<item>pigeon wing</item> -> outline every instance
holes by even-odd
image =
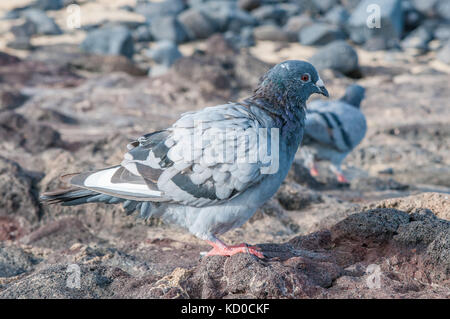
[[[259,149],[261,144],[255,140],[260,124],[254,115],[243,106],[236,104],[228,104],[185,114],[169,129],[145,135],[130,143],[121,165],[98,171],[77,175],[70,180],[73,185],[122,198],[145,201],[167,202],[200,207],[221,203],[239,195],[251,186],[259,182],[265,175],[260,170],[268,164],[264,164],[254,155],[262,153]]]

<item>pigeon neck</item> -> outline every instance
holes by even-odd
[[[264,97],[254,94],[254,95],[244,100],[241,104],[248,107],[251,105],[254,105],[259,108],[263,110],[280,123],[280,127],[285,126],[293,127],[299,124],[304,123],[305,115],[305,108],[300,102],[289,99],[268,99]]]

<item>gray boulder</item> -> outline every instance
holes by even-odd
[[[321,48],[316,54],[311,57],[310,61],[316,68],[321,69],[332,69],[340,72],[347,75],[352,74],[359,71],[358,56],[355,50],[345,41],[339,40],[340,41],[335,41]]]
[[[142,25],[138,27],[132,32],[132,34],[133,40],[136,42],[147,42],[152,41],[153,38],[149,27],[148,25]]]
[[[420,26],[409,34],[402,42],[401,45],[403,49],[417,49],[422,51],[426,51],[428,48],[428,43],[432,40],[433,36],[432,32],[429,29],[424,26]]]
[[[57,35],[62,34],[61,30],[54,20],[46,15],[44,11],[37,9],[28,9],[23,12],[23,16],[28,20],[35,25],[36,31],[37,34],[48,35]]]
[[[230,30],[230,31],[239,32],[243,27],[248,26],[252,26],[256,25],[257,21],[252,15],[238,7],[236,2],[222,1],[213,0],[208,2],[202,3],[194,7],[197,8],[207,15],[215,24],[218,28],[219,31],[224,32]]]
[[[106,26],[102,28],[93,30],[94,31],[89,32],[84,40],[81,44],[81,49],[87,52],[104,55],[122,55],[130,59],[131,59],[134,53],[133,39],[130,31],[126,27],[118,25],[113,25],[111,26]]]
[[[250,47],[255,45],[255,41],[254,37],[253,28],[251,27],[245,27],[241,29],[240,33],[236,33],[232,31],[229,31],[225,32],[224,37],[227,42],[235,49],[238,49]]]
[[[147,50],[147,55],[154,61],[159,64],[162,64],[166,66],[170,66],[178,59],[182,57],[182,55],[175,43],[168,41],[160,41],[153,46],[148,52]]]
[[[308,45],[324,45],[336,40],[345,39],[346,35],[344,31],[337,26],[323,23],[314,23],[300,30],[299,35],[299,40],[301,44]]]
[[[438,52],[437,57],[439,60],[449,65],[450,65],[450,41],[448,41],[444,47]]]
[[[199,10],[195,8],[191,8],[182,12],[178,17],[179,21],[184,28],[190,40],[203,39],[208,37],[217,31],[218,27],[208,16]]]
[[[163,17],[157,18],[151,21],[150,30],[153,38],[159,41],[166,40],[171,41],[177,43],[181,43],[185,42],[188,38],[188,36],[184,28],[180,23],[176,17],[170,16]]]
[[[251,12],[252,16],[256,18],[261,24],[266,23],[284,24],[282,23],[285,22],[285,21],[287,13],[285,10],[278,5],[264,5],[259,7]]]
[[[339,25],[345,25],[349,19],[350,15],[346,9],[343,6],[337,5],[327,12],[324,18],[325,20],[326,21],[332,24]]]
[[[289,38],[288,33],[278,26],[273,24],[267,24],[269,25],[265,25],[259,26],[254,28],[254,38],[258,40],[265,40],[272,41],[285,42],[289,41]]]
[[[185,9],[185,4],[183,0],[167,0],[160,2],[140,2],[136,5],[135,12],[144,16],[151,22],[153,19],[168,16],[174,17],[178,14]]]
[[[61,0],[36,0],[33,4],[32,6],[35,8],[42,10],[58,10],[62,9],[67,1]]]
[[[151,50],[147,51],[147,56],[151,58],[158,65],[156,65],[150,69],[149,74],[151,76],[157,76],[166,73],[176,60],[182,57],[182,55],[177,46],[174,42],[166,41],[161,41],[152,47]]]
[[[262,1],[260,0],[238,0],[238,5],[240,9],[247,11],[252,11],[252,10],[257,8],[261,5]]]
[[[348,22],[348,28],[352,41],[358,44],[362,44],[373,38],[377,38],[385,42],[385,47],[390,48],[395,47],[402,35],[404,26],[401,2],[400,0],[363,0],[360,3],[352,13]],[[379,6],[380,21],[379,28],[373,22],[377,19],[369,19],[374,15],[376,11],[366,12],[370,6]]]
[[[313,22],[312,18],[308,15],[307,14],[303,14],[301,15],[293,16],[289,18],[287,22],[283,27],[283,29],[287,32],[289,39],[290,42],[297,42],[299,39],[299,34],[300,30],[307,26],[312,24]]]
[[[314,0],[313,3],[314,5],[320,13],[324,13],[328,11],[335,6],[338,2],[338,0]]]

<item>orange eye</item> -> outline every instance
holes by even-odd
[[[304,82],[308,82],[309,80],[309,74],[304,74],[301,76],[301,80]]]

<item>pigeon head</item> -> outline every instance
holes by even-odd
[[[293,104],[299,107],[304,107],[306,102],[311,95],[315,93],[321,94],[328,97],[329,95],[327,90],[317,71],[312,64],[304,61],[294,60],[289,60],[278,64],[268,71],[262,78],[258,87],[255,92],[256,97],[266,99],[276,106],[292,107]]]
[[[345,95],[340,100],[355,107],[359,108],[361,102],[364,98],[365,94],[365,88],[359,85],[355,84],[354,84],[347,87]]]

